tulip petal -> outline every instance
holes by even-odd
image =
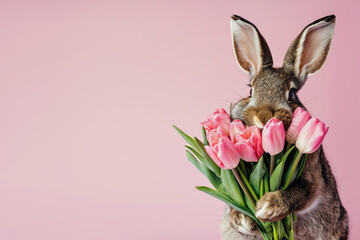
[[[238,136],[246,129],[242,121],[238,120],[234,120],[234,121],[230,123],[230,136],[231,140],[235,143]]]
[[[208,131],[207,138],[210,146],[214,147],[218,142],[219,140],[222,136],[226,136],[225,134],[220,131],[216,130],[218,129],[214,129],[209,132]]]
[[[203,126],[207,131],[211,131],[211,129],[213,129],[212,123],[211,122],[207,120],[208,121],[204,121],[200,123],[202,127]]]
[[[260,157],[261,157],[263,153],[261,135],[260,131],[256,126],[252,126],[247,128],[237,137],[235,144],[235,147],[243,160],[248,161],[257,162]]]
[[[294,144],[296,141],[298,137],[298,135],[300,131],[303,127],[309,120],[311,118],[309,113],[300,107],[298,107],[294,112],[292,117],[292,121],[286,133],[286,141],[289,143]]]
[[[240,156],[236,149],[235,149],[234,145],[229,138],[225,137],[222,137],[219,141],[218,146],[219,150],[218,155],[218,157],[225,167],[225,168],[229,169],[233,169],[234,168],[238,165],[240,160]]]
[[[316,151],[319,148],[323,141],[326,134],[324,130],[318,125],[314,132],[312,136],[311,143],[310,145],[309,143],[307,149],[305,149],[306,153],[312,153]]]
[[[271,155],[275,155],[279,153],[283,150],[285,142],[285,131],[283,123],[279,119],[275,119],[273,118],[268,121],[263,129],[262,136],[262,144],[264,151],[269,153]]]
[[[225,167],[218,157],[215,155],[217,155],[210,146],[204,146],[205,149],[208,154],[213,160],[220,168],[224,168]]]
[[[325,123],[324,123],[320,121],[316,118],[311,118],[305,125],[300,132],[298,136],[298,138],[296,142],[296,145],[300,152],[305,153],[312,153],[316,151],[320,146],[322,143],[324,138],[328,131],[328,126],[326,129],[325,127]]]
[[[225,125],[221,128],[225,128],[223,129],[228,135],[229,127],[226,125],[229,125],[231,121],[230,117],[227,112],[223,109],[216,109],[212,114],[208,116],[206,121],[201,122],[201,124],[206,130],[207,131],[211,131],[218,128],[218,127],[223,124]]]
[[[239,144],[235,144],[235,146],[239,154],[241,159],[248,162],[256,162],[258,161],[258,157],[256,153],[256,150],[247,144],[245,143],[237,143]]]

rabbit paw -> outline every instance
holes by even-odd
[[[254,221],[249,217],[239,212],[234,209],[231,209],[229,216],[230,217],[230,221],[233,227],[238,231],[243,234],[248,235],[255,235],[257,232],[257,223]]]
[[[283,218],[289,214],[289,208],[284,200],[283,196],[282,191],[278,190],[274,192],[269,192],[267,193],[257,202],[255,210],[255,214],[258,219],[264,222],[269,222],[269,221],[273,222],[279,220]]]

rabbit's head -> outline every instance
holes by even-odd
[[[285,56],[282,68],[274,68],[271,53],[267,44],[255,25],[244,19],[235,15],[231,17],[231,26],[233,42],[236,57],[240,67],[250,75],[250,96],[241,100],[231,106],[231,117],[234,119],[240,119],[248,126],[256,125],[261,129],[270,118],[277,118],[282,120],[286,129],[291,122],[292,114],[293,110],[299,106],[303,107],[296,94],[304,84],[308,76],[318,71],[323,64],[327,56],[334,32],[335,22],[335,16],[331,15],[317,20],[305,27],[303,31],[297,36],[290,46]]]

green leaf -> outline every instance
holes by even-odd
[[[231,197],[234,200],[242,206],[245,206],[243,195],[235,177],[232,171],[232,170],[225,169],[221,169],[221,179],[223,184],[227,190],[228,193]]]
[[[304,167],[306,163],[307,158],[307,154],[305,154],[301,157],[303,158],[301,159],[297,174],[296,175],[295,181],[299,178],[303,171]]]
[[[288,234],[287,239],[290,240],[294,240],[294,228],[293,223],[297,220],[294,220],[295,214],[296,213],[291,213],[285,218],[283,219],[286,220],[285,223],[286,230]]]
[[[252,197],[255,201],[255,202],[259,200],[258,196],[257,195],[251,185],[248,180],[245,176],[240,167],[238,166],[236,169],[236,170],[240,175],[241,180],[242,180]],[[243,188],[242,190],[244,190]]]
[[[260,187],[261,181],[263,177],[265,172],[263,164],[263,157],[261,157],[250,176],[249,181],[254,190],[258,197],[260,193]]]
[[[202,127],[202,130],[203,142],[205,146],[210,144],[208,142],[208,140],[207,142],[206,131],[204,127]]]
[[[296,168],[293,175],[292,176],[289,183],[287,187],[283,186],[285,184],[286,180],[287,179],[289,174],[288,172],[286,173],[284,178],[283,181],[281,189],[285,191],[295,180],[298,172],[298,168]]]
[[[220,178],[213,172],[205,166],[206,165],[201,164],[202,169],[202,173],[206,176],[215,189],[218,189],[222,182]]]
[[[274,240],[278,240],[279,239],[278,236],[278,230],[276,226],[276,222],[274,223],[272,223],[273,231]]]
[[[270,192],[269,181],[269,174],[267,170],[268,169],[265,169],[264,180],[264,189],[265,193]]]
[[[278,230],[277,230],[279,238],[279,239],[283,239],[283,238],[285,234],[285,228],[281,220],[279,221],[274,222],[276,223],[276,226]]]
[[[283,179],[282,186],[282,190],[286,190],[287,187],[294,181],[295,181],[298,171],[298,168],[299,166],[296,167],[294,172],[293,175],[292,175],[288,185],[286,188],[284,186],[289,177],[291,173],[291,170],[295,163],[296,159],[298,155],[298,154],[302,154],[298,151],[298,149],[291,163],[287,168],[285,175]],[[289,151],[295,147],[294,145]]]
[[[189,146],[185,145],[185,147],[191,151],[203,164],[204,162],[204,157],[197,151],[193,148]]]
[[[291,225],[292,217],[290,213],[289,215],[288,215],[284,218],[282,220],[285,227],[286,231],[290,231],[291,229]]]
[[[244,206],[241,206],[236,202],[226,195],[222,193],[208,187],[202,186],[198,186],[195,188],[214,197],[224,202],[229,205],[229,206],[234,208],[238,211],[253,219],[254,220],[256,220],[255,214],[251,213],[250,209]],[[259,221],[258,219],[257,222]]]
[[[255,216],[251,211],[250,209],[244,206],[241,206],[229,197],[226,195],[213,189],[203,186],[197,186],[196,188],[201,191],[210,195],[224,202],[236,210],[251,218],[256,222],[257,222],[260,228],[263,228],[260,230],[264,230],[262,224]]]
[[[251,212],[255,214],[255,206],[253,206],[252,202],[250,200],[247,196],[247,195],[244,194],[244,198],[246,205],[251,211]]]
[[[197,145],[195,140],[186,134],[177,127],[174,124],[173,126],[175,129],[183,138],[188,144],[198,151],[199,151],[199,149],[198,145]]]
[[[287,232],[285,230],[284,234],[283,239],[289,239],[289,236]]]
[[[292,151],[295,147],[295,145],[292,147],[282,156],[281,161],[286,161],[287,158]]]
[[[271,227],[272,223],[273,222],[262,222],[262,224],[264,228],[264,230],[265,228],[268,234],[269,232],[271,237],[272,235],[272,225]]]
[[[281,152],[275,155],[275,159],[281,159],[282,158],[284,154],[283,155],[283,151],[281,151]]]
[[[218,189],[218,191],[226,195],[229,195],[227,191],[227,190],[223,184],[221,184]]]
[[[263,232],[259,229],[258,229],[264,239],[265,240],[270,240],[274,239],[272,238],[272,234],[268,233],[267,231]]]
[[[277,165],[271,177],[270,178],[270,191],[275,191],[279,189],[281,185],[283,177],[284,168],[285,168],[286,161],[288,157],[291,153],[295,147],[296,146],[292,146],[282,157],[282,158],[277,160]],[[288,172],[287,174],[289,174]]]
[[[273,222],[266,222],[270,224],[267,225],[267,228],[266,228],[268,232],[272,237],[273,235],[272,236],[273,232]]]
[[[220,169],[220,168],[207,153],[204,147],[204,145],[200,140],[195,137],[195,141],[198,147],[201,154],[204,158],[204,164],[210,169],[219,177],[221,176]]]
[[[187,150],[186,151],[187,159],[200,171],[202,171],[201,164],[195,157],[192,153]]]
[[[262,178],[260,185],[260,199],[265,193],[264,178],[263,180]]]
[[[218,189],[221,184],[221,179],[213,172],[204,165],[199,162],[192,153],[187,150],[186,149],[186,154],[189,161],[205,176],[216,189]]]
[[[294,240],[295,238],[294,237],[295,233],[294,235],[294,229],[292,228],[288,235],[288,240]]]
[[[283,172],[285,165],[285,161],[281,161],[280,163],[275,169],[273,173],[270,178],[270,189],[272,192],[278,190],[280,187],[283,174]]]

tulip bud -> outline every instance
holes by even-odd
[[[268,121],[263,129],[262,134],[262,144],[264,151],[270,154],[271,155],[275,155],[279,153],[283,150],[285,142],[285,131],[283,123],[279,119],[275,119],[273,118]]]
[[[299,107],[295,109],[295,110],[292,117],[292,121],[286,133],[286,141],[291,144],[294,144],[296,141],[298,137],[300,131],[303,127],[308,121],[311,118],[309,113],[300,107]]]
[[[318,149],[322,143],[324,138],[328,131],[329,127],[325,127],[325,123],[320,121],[316,118],[311,118],[304,126],[299,133],[296,142],[296,146],[302,154],[303,153],[307,154],[315,152]]]

